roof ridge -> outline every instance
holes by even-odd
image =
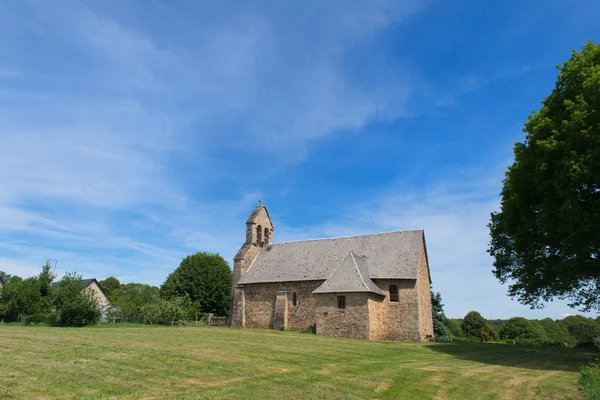
[[[352,251],[350,251],[350,255],[351,255],[356,269],[359,276],[364,286],[368,289],[369,289],[369,287],[365,281],[363,276],[362,275],[362,274],[354,256],[356,254]]]
[[[267,246],[273,246],[281,244],[288,244],[293,243],[308,242],[330,240],[352,238],[382,235],[395,233],[414,232],[424,232],[424,229],[410,229],[406,230],[402,230],[373,233],[358,235],[341,236],[337,237],[325,238],[307,239],[274,243]]]

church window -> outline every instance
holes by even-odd
[[[345,309],[346,307],[345,296],[337,296],[338,305],[338,309]]]
[[[263,233],[261,225],[258,225],[256,229],[257,233],[257,244],[262,245],[262,233]]]
[[[399,297],[398,286],[396,285],[390,285],[389,290],[390,298],[390,302],[399,302]]]
[[[296,292],[293,292],[292,297],[292,304],[294,307],[297,306],[297,296]]]
[[[265,228],[264,231],[264,238],[265,244],[270,244],[270,233],[268,228]]]

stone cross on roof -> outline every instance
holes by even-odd
[[[263,204],[262,199],[259,199],[259,205],[262,206],[263,206]]]

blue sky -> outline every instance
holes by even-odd
[[[46,259],[57,259],[57,272],[76,271],[86,277],[116,276],[123,282],[142,282],[159,286],[185,255],[198,251],[218,252],[230,261],[244,239],[245,219],[260,198],[267,204],[275,225],[275,242],[409,229],[425,229],[434,289],[441,291],[449,317],[460,317],[475,308],[488,318],[561,316],[573,312],[562,300],[548,304],[544,310],[532,311],[507,297],[506,290],[491,274],[492,261],[487,254],[489,213],[497,208],[504,170],[512,161],[512,144],[525,136],[520,130],[528,115],[552,89],[558,72],[554,68],[589,39],[599,40],[600,3],[592,0],[475,2],[459,1],[298,1],[226,2],[147,0],[132,1],[7,1],[0,2],[0,270],[23,276],[36,275]]]

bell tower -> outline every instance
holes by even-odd
[[[267,208],[263,205],[262,200],[259,200],[259,204],[252,212],[246,222],[246,239],[245,244],[253,244],[262,247],[266,244],[273,244],[273,227]]]
[[[244,298],[243,287],[237,286],[238,281],[258,254],[262,247],[272,244],[274,240],[274,228],[267,209],[259,199],[259,205],[254,208],[246,222],[246,233],[245,242],[237,253],[234,258],[234,263],[232,285],[232,298],[231,321],[231,326],[244,326],[243,310]]]

